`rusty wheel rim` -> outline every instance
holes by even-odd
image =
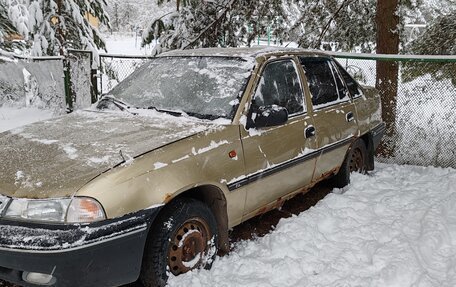
[[[349,164],[349,168],[350,172],[363,172],[364,166],[364,160],[363,155],[360,149],[358,148],[354,150],[353,151],[352,156],[351,156]]]
[[[211,237],[208,225],[205,221],[199,218],[195,218],[187,221],[178,229],[173,238],[171,238],[168,253],[168,265],[171,272],[175,276],[196,268],[201,267],[208,249],[208,243]]]

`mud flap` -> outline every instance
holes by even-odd
[[[374,165],[375,147],[374,142],[373,135],[370,131],[367,135],[367,152],[366,167],[367,171],[371,171],[374,170]]]

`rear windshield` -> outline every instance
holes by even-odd
[[[231,118],[234,106],[238,103],[237,99],[242,93],[254,65],[240,58],[210,57],[164,57],[154,59],[142,66],[112,90],[110,94],[136,108],[154,108],[166,110],[184,112],[190,115],[198,115],[209,118]]]

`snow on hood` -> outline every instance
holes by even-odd
[[[180,139],[205,130],[215,124],[186,117],[175,117],[154,111],[144,111],[137,115],[121,112],[78,111],[72,114],[54,119],[36,123],[0,134],[0,157],[2,161],[0,168],[0,194],[22,198],[37,198],[70,196],[86,183],[101,173],[121,163],[144,153]]]

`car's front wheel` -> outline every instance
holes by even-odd
[[[367,169],[367,151],[365,143],[362,139],[357,139],[352,145],[345,158],[343,163],[338,172],[331,180],[333,186],[338,188],[342,188],[350,183],[350,173],[354,172],[365,173]]]
[[[147,241],[140,278],[145,287],[165,286],[170,273],[176,276],[194,269],[201,268],[210,268],[218,250],[217,239],[218,232],[215,218],[208,206],[200,201],[188,198],[182,198],[174,201],[167,205],[152,226],[150,235]]]

